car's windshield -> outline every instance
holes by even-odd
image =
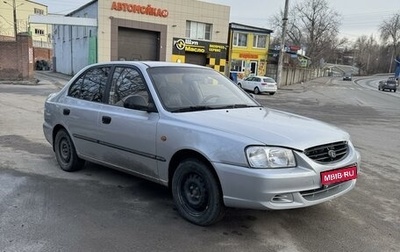
[[[223,75],[211,69],[191,67],[159,67],[149,68],[148,72],[153,82],[159,98],[165,109],[171,112],[182,112],[203,110],[231,108],[256,107],[261,106],[248,95]]]

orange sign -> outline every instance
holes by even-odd
[[[131,4],[122,2],[118,2],[114,1],[115,2],[112,2],[111,10],[128,12],[141,14],[146,15],[161,17],[165,18],[169,15],[168,10],[159,8],[153,7],[149,4],[147,6]]]
[[[257,54],[245,53],[240,53],[239,56],[241,58],[257,59],[258,59],[258,55]]]

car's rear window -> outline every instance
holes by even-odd
[[[271,78],[263,78],[263,82],[270,83],[275,83],[275,81]]]

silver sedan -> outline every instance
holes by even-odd
[[[187,64],[178,64],[162,62],[108,62],[89,66],[83,69],[60,91],[49,96],[45,103],[43,130],[45,137],[52,146],[61,169],[68,171],[80,170],[87,160],[142,177],[171,188],[173,199],[180,214],[194,224],[206,226],[214,223],[222,218],[226,207],[234,207],[258,209],[285,209],[305,207],[325,202],[350,191],[355,185],[360,166],[360,157],[346,132],[328,124],[300,116],[263,107],[250,96],[224,76],[209,68]]]

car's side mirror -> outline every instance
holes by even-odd
[[[155,112],[157,111],[155,106],[154,103],[148,103],[144,97],[139,95],[133,95],[128,97],[127,97],[124,102],[123,107],[126,108],[138,110],[141,110],[149,112]]]

